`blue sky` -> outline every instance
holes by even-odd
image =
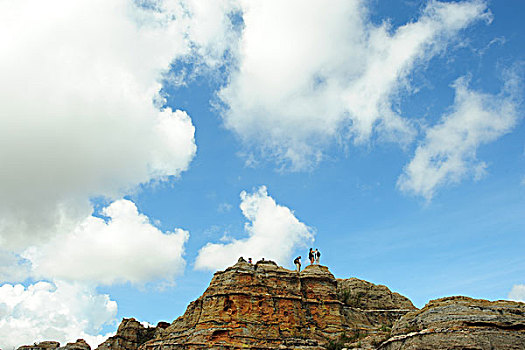
[[[115,331],[121,317],[132,317],[154,324],[175,319],[205,290],[214,272],[234,263],[239,256],[272,259],[290,269],[297,254],[305,258],[309,247],[319,247],[322,261],[338,278],[356,277],[381,284],[410,298],[419,307],[440,296],[461,295],[487,299],[525,300],[525,127],[523,121],[524,31],[521,19],[525,6],[521,1],[335,1],[328,7],[324,1],[180,1],[80,1],[74,4],[58,0],[45,5],[30,1],[0,4],[0,33],[5,49],[0,57],[0,131],[0,262],[0,348],[49,339],[71,341],[83,336],[93,346]]]

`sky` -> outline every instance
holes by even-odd
[[[83,337],[94,347],[114,333],[122,317],[134,317],[146,324],[175,320],[207,287],[214,272],[235,264],[239,256],[273,260],[292,270],[294,257],[301,255],[305,267],[310,246],[321,250],[321,262],[338,278],[358,277],[385,286],[410,298],[418,308],[439,297],[461,295],[492,300],[525,300],[525,131],[523,102],[525,59],[524,1],[294,0],[169,0],[0,1],[0,287],[0,348],[8,349],[42,340],[73,341]]]

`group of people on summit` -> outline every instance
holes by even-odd
[[[314,251],[313,248],[310,248],[309,253],[310,266],[311,265],[320,263],[320,258],[321,254],[317,247]],[[297,272],[300,272],[301,266],[301,256],[299,256],[293,260],[294,263],[296,267]],[[238,262],[246,262],[242,256],[238,259]],[[248,258],[248,259],[247,263],[252,264],[252,258]],[[264,262],[264,258],[262,258],[261,261]]]
[[[310,247],[309,254],[310,265],[315,264],[319,264],[321,254],[317,247],[314,251],[312,247],[311,249]],[[300,272],[301,264],[301,256],[298,256],[294,261],[295,267],[296,265],[297,272]]]

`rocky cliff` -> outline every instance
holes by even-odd
[[[167,328],[159,332],[155,338],[141,345],[140,350],[211,349],[324,349],[328,344],[339,342],[343,336],[350,339],[388,329],[397,318],[415,308],[408,299],[381,286],[356,279],[336,280],[325,266],[311,265],[299,273],[282,268],[271,261],[260,261],[253,265],[241,260],[233,266],[215,274],[208,288],[201,297],[190,304],[186,312]]]
[[[116,334],[98,346],[98,350],[260,349],[294,349],[311,350],[351,348],[364,350],[461,349],[479,350],[500,349],[525,349],[525,303],[478,300],[465,297],[451,297],[432,301],[420,310],[416,309],[409,299],[382,286],[354,278],[336,280],[326,266],[310,265],[299,273],[281,267],[271,261],[261,261],[251,265],[240,258],[237,264],[215,274],[209,286],[201,297],[190,303],[185,313],[170,324],[162,321],[155,327],[146,327],[133,318],[123,320]],[[19,348],[19,350],[50,350],[59,348],[58,342],[45,342]],[[64,350],[89,350],[89,346],[81,340],[65,345]]]

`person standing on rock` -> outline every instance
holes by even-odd
[[[319,264],[320,260],[320,255],[321,255],[320,251],[316,248],[315,252],[314,253],[315,263],[318,264]]]
[[[313,248],[310,248],[309,252],[309,256],[310,264],[312,265],[314,262],[314,257]]]
[[[298,273],[299,271],[300,273],[301,263],[301,256],[297,256],[299,257],[295,258],[294,263],[296,267]]]

